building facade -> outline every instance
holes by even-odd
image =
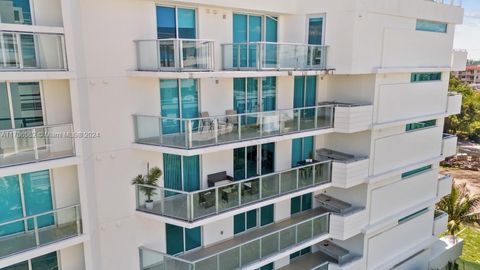
[[[439,174],[439,161],[456,153],[456,137],[442,133],[444,118],[460,112],[462,96],[448,92],[449,72],[465,70],[466,52],[452,50],[455,26],[463,21],[463,9],[456,2],[420,0],[291,0],[186,0],[174,1],[126,0],[0,0],[0,104],[0,270],[61,270],[254,269],[442,269],[461,254],[462,243],[436,237],[446,228],[447,214],[435,211],[435,203],[450,192],[451,177]],[[157,183],[132,185],[132,179],[158,166],[162,173]]]
[[[453,73],[455,77],[459,78],[458,79],[464,83],[468,84],[477,88],[477,89],[480,88],[480,66],[474,66],[467,66],[465,71],[457,71]]]

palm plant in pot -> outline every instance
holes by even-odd
[[[135,177],[132,181],[132,185],[136,185],[140,191],[144,194],[146,198],[145,203],[145,207],[150,210],[153,209],[153,202],[152,197],[158,194],[155,187],[157,187],[159,179],[162,175],[162,171],[157,167],[149,168],[149,164],[147,164],[147,174],[145,175],[140,174]]]

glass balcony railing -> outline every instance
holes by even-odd
[[[265,200],[270,199],[311,187],[321,185],[331,181],[331,161],[324,161],[310,164],[283,171],[250,178],[240,181],[236,181],[232,183],[197,191],[191,192],[180,191],[161,187],[145,186],[140,185],[136,186],[137,202],[137,210],[157,215],[165,216],[181,220],[190,222],[227,211]],[[148,199],[145,194],[151,194],[155,195],[151,198],[153,206],[147,207],[146,203]]]
[[[311,130],[333,128],[334,105],[323,105],[318,106],[284,110],[238,114],[219,116],[188,119],[156,116],[134,115],[135,141],[137,143],[186,149],[198,148],[235,142],[282,135]]]
[[[208,247],[204,247],[187,253],[174,256],[167,255],[161,252],[145,247],[140,247],[140,256],[141,270],[155,269],[174,270],[212,270],[241,269],[247,267],[252,264],[265,260],[279,252],[290,251],[301,244],[329,233],[329,214],[314,209],[304,213],[293,216],[288,220],[270,225],[248,232],[229,240]]]
[[[321,45],[296,44],[288,43],[255,42],[250,43],[238,43],[222,44],[222,58],[224,70],[314,70],[323,70],[327,69],[327,46]]]
[[[82,234],[80,205],[73,205],[75,206],[66,207],[43,213],[22,218],[0,223],[0,252],[0,258],[6,257],[12,255],[63,240],[73,237],[78,236]]]
[[[195,39],[159,39],[157,40],[135,40],[137,52],[137,70],[142,71],[212,71],[214,68],[214,41]]]
[[[0,130],[0,168],[2,167],[21,164],[74,156],[75,152],[73,130],[72,124],[61,124],[59,125],[41,126],[37,127],[13,129],[7,130]]]
[[[65,48],[64,34],[14,32],[0,31],[0,71],[9,71],[13,70],[30,71],[42,70],[47,71],[65,71],[68,69]]]
[[[424,0],[427,1],[434,2],[436,3],[448,5],[457,6],[462,6],[462,0]]]

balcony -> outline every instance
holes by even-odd
[[[352,104],[329,102],[335,105],[335,113],[334,117],[335,121],[334,126],[336,132],[347,133],[352,133],[367,130],[371,128],[373,121],[373,105],[368,105]]]
[[[296,44],[288,43],[257,42],[249,43],[238,43],[222,44],[222,60],[224,70],[254,70],[258,71],[269,70],[327,70],[327,46],[321,45]]]
[[[448,93],[447,106],[447,115],[449,116],[459,114],[461,113],[462,99],[462,95],[458,93],[454,92],[450,92]]]
[[[449,134],[443,134],[442,149],[442,156],[445,158],[455,156],[457,152],[457,143],[458,139],[457,136]]]
[[[424,1],[429,1],[441,4],[456,6],[462,6],[462,0],[426,0]]]
[[[365,182],[368,176],[369,164],[369,159],[366,157],[356,156],[332,150],[328,149],[320,149],[316,151],[318,161],[319,160],[332,160],[332,186],[336,187],[345,188],[349,188],[361,184]]]
[[[139,40],[135,41],[137,53],[137,71],[167,72],[196,71],[214,71],[214,41],[195,39],[158,39],[156,40]]]
[[[274,111],[237,114],[210,117],[192,118],[191,119],[156,116],[133,115],[135,134],[135,143],[184,149],[193,149],[237,142],[291,134],[302,132],[326,129],[333,127],[333,105],[323,105],[319,106],[293,109]]]
[[[159,269],[174,269],[181,270],[183,269],[208,270],[238,269],[251,267],[255,264],[264,263],[273,256],[283,253],[286,255],[300,250],[310,243],[316,241],[320,241],[324,239],[328,233],[329,221],[329,214],[319,209],[313,209],[294,216],[286,220],[282,221],[236,236],[228,240],[212,245],[194,250],[190,252],[174,256],[164,254],[159,247],[155,245],[145,246],[140,248],[140,270]]]
[[[22,164],[75,156],[74,140],[73,136],[68,136],[73,133],[73,128],[72,124],[61,124],[59,125],[42,126],[36,127],[5,130],[0,130],[0,168],[3,167]]]
[[[259,202],[275,198],[291,193],[297,192],[309,188],[322,185],[330,182],[331,161],[324,161],[294,168],[289,170],[268,174],[202,190],[191,192],[187,192],[169,189],[161,187],[141,186],[136,186],[137,202],[137,210],[146,213],[168,217],[188,222],[194,221]],[[157,195],[153,198],[153,207],[147,206],[146,202],[145,191],[153,189]]]
[[[437,199],[439,200],[445,196],[449,195],[451,192],[453,180],[454,179],[450,176],[452,175],[444,175],[440,174],[438,177],[437,194]]]
[[[328,240],[325,240],[313,246],[317,251],[304,255],[300,258],[295,260],[288,265],[278,269],[281,270],[315,270],[350,269],[354,270],[362,269],[362,267],[358,265],[357,261],[361,261],[359,257],[355,255],[347,249],[343,248]]]
[[[465,50],[454,50],[452,53],[452,59],[451,70],[454,71],[465,71],[467,62],[468,52]]]
[[[10,256],[22,252],[30,250],[80,235],[82,234],[80,210],[80,205],[75,205],[69,207],[57,209],[49,212],[0,223],[0,246],[3,246],[0,250],[0,258]],[[10,235],[5,235],[7,231]]]
[[[438,236],[447,230],[448,218],[448,214],[444,212],[439,210],[435,210],[434,217],[433,231],[433,235]]]
[[[0,71],[68,71],[66,56],[64,34],[40,33],[13,32],[0,31],[2,37],[0,44],[2,52],[0,55]]]
[[[446,236],[438,240],[432,245],[429,265],[429,269],[442,269],[450,262],[454,261],[462,255],[463,245],[463,239],[456,237]]]

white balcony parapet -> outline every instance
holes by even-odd
[[[224,70],[327,70],[327,50],[328,46],[322,45],[299,44],[291,43],[261,42],[252,42],[248,43],[238,43],[222,44],[222,61]]]
[[[332,128],[333,126],[333,105],[323,105],[310,107],[272,111],[237,114],[231,114],[219,116],[192,118],[176,118],[157,116],[133,115],[135,132],[135,142],[141,144],[170,147],[184,149],[195,149],[218,145],[278,136],[289,134]]]
[[[448,214],[444,212],[439,210],[435,210],[434,217],[433,231],[433,235],[437,236],[437,237],[447,230],[448,218]]]
[[[451,175],[444,175],[440,174],[438,178],[437,193],[437,200],[439,200],[445,196],[449,195],[451,192],[452,187],[453,179]]]
[[[347,133],[352,133],[367,130],[371,128],[373,123],[373,105],[358,105],[354,104],[332,103],[336,105],[335,107],[334,124],[334,128],[336,132]]]
[[[466,50],[454,50],[452,53],[452,59],[451,70],[454,71],[465,71],[466,69],[468,53]]]
[[[368,176],[369,164],[369,158],[356,156],[327,149],[320,149],[316,151],[317,155],[317,159],[322,160],[326,158],[333,160],[332,165],[332,186],[342,188],[349,188],[360,184],[365,183]]]
[[[207,247],[203,247],[190,252],[173,256],[165,254],[156,244],[148,245],[140,248],[140,269],[144,270],[156,268],[161,269],[184,269],[207,270],[238,269],[250,268],[254,265],[270,262],[271,258],[279,254],[288,254],[299,251],[307,244],[313,241],[322,241],[328,233],[329,214],[320,209],[312,209],[287,219],[234,237],[228,240]]]
[[[145,213],[172,218],[188,222],[194,221],[256,203],[275,198],[306,189],[326,184],[330,182],[331,160],[316,162],[287,170],[249,178],[241,181],[226,181],[227,183],[219,186],[215,186],[207,189],[190,192],[182,191],[160,187],[144,186],[142,185],[136,186],[137,202],[137,210]],[[148,206],[146,202],[145,190],[154,190],[157,195],[152,198],[152,206]]]
[[[194,71],[214,71],[214,42],[210,40],[196,39],[177,39],[173,38],[171,39],[141,40],[135,40],[137,55],[137,71],[147,71],[178,72],[183,71],[187,72]]]
[[[67,71],[68,69],[65,47],[65,40],[63,34],[49,33],[20,32],[6,31],[0,31],[2,37],[0,44],[2,51],[0,54],[0,71]]]
[[[449,116],[459,114],[461,113],[462,101],[462,95],[458,93],[454,92],[450,92],[448,93],[447,104],[447,116]]]
[[[332,238],[340,240],[345,240],[362,232],[362,229],[368,224],[368,218],[366,209],[362,207],[357,207],[347,202],[335,198],[323,193],[314,196],[320,207],[331,212],[330,221],[330,234]]]
[[[340,240],[346,240],[362,232],[362,229],[368,224],[368,219],[367,212],[365,208],[358,208],[346,213],[338,213],[332,212],[330,218],[330,234],[332,238]]]
[[[463,239],[453,236],[445,236],[434,243],[431,249],[431,252],[429,265],[429,269],[443,269],[449,262],[453,262],[461,256],[463,248]]]
[[[442,4],[456,6],[460,6],[461,8],[462,4],[462,0],[426,0],[424,1],[428,1],[437,3]]]
[[[0,259],[43,246],[74,237],[82,234],[80,208],[80,204],[58,209],[22,218],[0,223],[0,232],[7,232],[16,231],[17,233],[0,236]]]
[[[457,136],[449,134],[443,134],[442,149],[442,156],[445,158],[455,156],[457,152],[457,143],[458,139]]]
[[[30,163],[74,156],[75,152],[74,137],[72,136],[73,128],[72,124],[60,124],[53,125],[13,129],[0,131],[0,168],[8,166]]]

